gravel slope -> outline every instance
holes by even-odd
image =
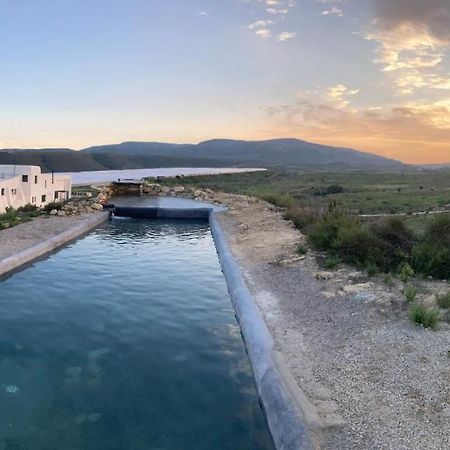
[[[345,269],[333,274],[325,274],[326,280],[317,279],[319,269],[312,254],[301,260],[294,252],[297,243],[304,241],[302,236],[281,218],[281,214],[265,203],[237,196],[223,195],[216,198],[230,205],[230,211],[221,218],[233,251],[240,263],[252,291],[278,347],[299,386],[307,396],[321,420],[320,428],[316,429],[317,447],[325,449],[450,449],[450,327],[444,323],[436,332],[417,327],[409,321],[405,301],[396,286],[388,288],[378,279],[364,280],[362,274],[352,274]],[[450,289],[448,285],[435,283],[432,287]]]

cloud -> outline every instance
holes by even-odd
[[[294,32],[282,32],[277,36],[277,40],[281,42],[284,42],[288,40],[292,39],[296,37],[296,33]]]
[[[377,27],[382,30],[390,32],[400,29],[406,25],[416,30],[420,30],[420,33],[428,35],[434,42],[439,42],[442,44],[450,44],[450,2],[447,0],[374,0],[374,10],[376,18]]]
[[[197,15],[202,16],[209,16],[209,13],[205,11],[199,11],[197,14]]]
[[[450,75],[443,72],[442,64],[450,49],[450,0],[373,0],[375,18],[371,28],[365,35],[365,39],[376,42],[377,46],[375,63],[381,66],[382,71],[393,74],[393,78],[399,93],[408,95],[424,89],[447,89],[450,82]]]
[[[329,9],[322,11],[322,13],[321,14],[325,16],[331,15],[335,15],[339,17],[344,17],[344,13],[343,13],[342,9],[341,9],[334,6]]]
[[[413,162],[428,161],[445,161],[450,159],[450,99],[434,102],[418,101],[384,107],[373,105],[365,107],[356,107],[350,104],[347,96],[358,94],[358,90],[350,90],[344,84],[330,87],[323,92],[300,92],[292,103],[268,108],[269,122],[280,134],[296,136],[331,144],[349,146],[365,149],[389,156]]]
[[[264,28],[274,23],[274,21],[270,20],[259,20],[249,25],[248,26],[249,29]]]
[[[263,28],[256,30],[256,35],[262,38],[266,39],[270,37],[271,37],[272,33],[270,29]]]

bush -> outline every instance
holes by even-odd
[[[450,292],[447,293],[442,295],[436,295],[436,299],[438,304],[441,308],[450,309]]]
[[[44,206],[44,211],[49,212],[55,209],[56,210],[61,210],[64,205],[64,203],[62,202],[51,202]]]
[[[372,277],[378,274],[379,273],[379,269],[377,265],[375,263],[371,262],[372,263],[369,263],[366,269],[368,277]]]
[[[311,228],[324,214],[319,210],[308,207],[301,207],[297,205],[291,205],[287,210],[284,215],[284,219],[292,221],[294,223],[295,227],[307,233],[308,233]]]
[[[271,193],[262,195],[261,198],[269,203],[282,208],[286,208],[290,207],[294,204],[295,200],[291,195],[282,193],[278,193],[274,192],[276,193]]]
[[[328,256],[325,260],[323,265],[325,269],[329,270],[334,269],[341,263],[341,260],[335,256]]]
[[[424,240],[413,248],[412,253],[412,262],[413,266],[416,270],[424,275],[442,279],[450,279],[450,215],[446,214],[440,214],[433,218],[427,225],[425,232]]]
[[[412,303],[416,298],[417,294],[417,290],[415,287],[411,286],[407,286],[404,290],[404,292],[406,299],[409,302],[407,303]]]
[[[422,304],[412,304],[410,311],[410,318],[413,322],[426,328],[436,329],[439,322],[439,311],[435,309],[428,308]]]
[[[379,247],[379,258],[377,262],[383,272],[387,272],[394,270],[408,258],[417,240],[412,231],[406,225],[404,221],[398,218],[391,218],[381,223],[373,224],[370,228],[377,240]]]
[[[329,185],[326,190],[326,194],[337,194],[342,193],[344,192],[344,188],[342,186],[338,185]]]
[[[30,203],[27,204],[23,206],[18,208],[17,211],[20,212],[34,212],[38,209],[37,206],[33,205]]]
[[[450,246],[444,246],[436,242],[426,241],[414,247],[412,253],[412,264],[416,271],[425,275],[440,279],[450,279]]]
[[[308,251],[308,250],[304,245],[300,244],[297,247],[296,252],[300,255],[306,255]]]

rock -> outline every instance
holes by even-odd
[[[328,272],[322,271],[321,272],[317,272],[315,275],[316,279],[321,280],[330,280],[334,278],[335,278],[336,275],[332,272]]]
[[[99,203],[95,203],[91,205],[91,208],[94,210],[98,211],[103,210],[103,206]]]
[[[358,292],[354,297],[354,298],[356,301],[367,302],[371,302],[377,300],[378,297],[374,294],[370,292]]]
[[[56,209],[52,209],[49,214],[53,216],[58,214],[58,211]]]
[[[343,287],[343,291],[348,294],[357,294],[371,289],[372,287],[372,283],[361,283],[363,284],[347,285]]]
[[[161,190],[161,192],[166,194],[170,192],[170,188],[166,186],[163,186]]]
[[[161,192],[162,188],[160,184],[153,183],[155,184],[148,184],[147,187],[150,190],[157,193]]]
[[[65,211],[61,210],[57,212],[57,216],[64,216],[66,215]]]
[[[174,192],[177,193],[181,193],[185,192],[185,188],[182,186],[177,186],[174,188]]]
[[[194,190],[194,197],[201,197],[205,195],[205,193],[204,192],[200,190],[196,190],[195,192]]]

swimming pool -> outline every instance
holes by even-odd
[[[114,450],[181,449],[274,449],[254,385],[251,369],[234,315],[207,221],[142,220],[116,218],[66,248],[3,280],[0,286],[0,449],[66,450],[79,449]]]

